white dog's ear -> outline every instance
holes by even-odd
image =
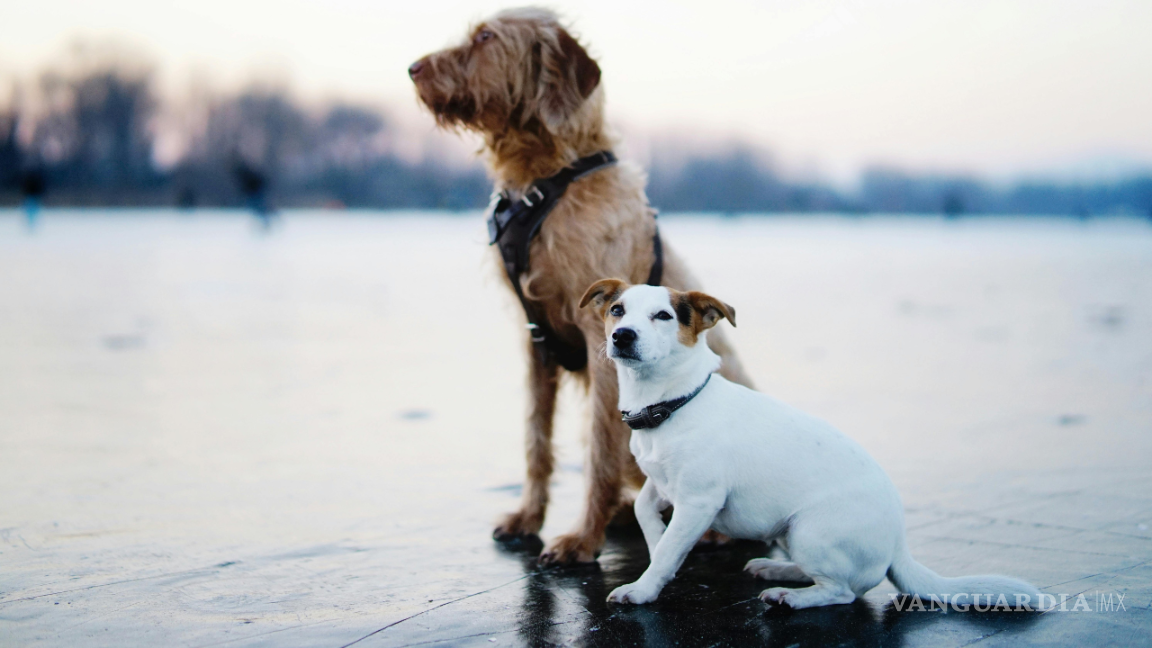
[[[611,278],[597,281],[589,287],[579,303],[580,308],[584,308],[591,303],[603,319],[606,315],[607,308],[613,301],[629,287],[627,283],[618,279]]]
[[[547,37],[540,41],[541,62],[537,102],[539,116],[549,130],[555,132],[574,114],[599,83],[601,74],[599,66],[570,34],[562,28],[556,27],[554,41]]]
[[[727,319],[735,328],[735,308],[705,293],[697,291],[691,291],[686,293],[682,293],[677,308],[677,315],[681,325],[692,328],[694,334],[712,328],[722,319]]]

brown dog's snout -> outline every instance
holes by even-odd
[[[408,69],[409,76],[414,82],[418,77],[427,67],[427,58],[422,58],[411,65]]]

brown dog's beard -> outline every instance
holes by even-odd
[[[512,111],[505,107],[504,102],[490,96],[491,93],[479,93],[469,92],[465,89],[445,92],[437,88],[420,89],[418,95],[420,100],[432,113],[439,127],[450,130],[460,128],[480,133],[486,136],[497,130],[506,130],[514,121],[510,115]],[[464,84],[458,82],[451,85],[460,86]]]
[[[470,97],[460,97],[454,96],[436,100],[428,105],[435,117],[438,125],[443,128],[463,127],[468,128],[475,128],[479,111],[474,100]]]
[[[501,176],[507,175],[512,182],[525,181],[553,175],[564,162],[558,154],[558,146],[555,138],[537,117],[525,114],[526,108],[522,102],[507,110],[501,105],[478,105],[476,98],[469,95],[459,96],[431,96],[421,93],[421,100],[433,114],[439,127],[446,129],[463,129],[483,135],[493,169]],[[514,168],[516,172],[504,173],[508,168]]]
[[[460,127],[467,128],[475,128],[476,119],[480,112],[477,100],[471,93],[463,91],[466,86],[463,80],[448,78],[437,69],[441,65],[433,58],[428,64],[432,67],[432,78],[417,82],[417,92],[419,100],[433,115],[439,127],[449,129]]]

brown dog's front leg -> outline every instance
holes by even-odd
[[[548,489],[554,466],[554,459],[552,442],[553,424],[558,384],[558,365],[552,357],[546,357],[529,342],[529,389],[531,400],[525,438],[527,471],[520,510],[509,514],[502,519],[494,531],[494,539],[504,540],[537,534],[542,526],[549,498]]]
[[[617,381],[614,365],[595,351],[590,352],[589,365],[592,401],[592,427],[585,466],[586,492],[585,507],[581,520],[572,532],[553,538],[539,558],[545,564],[564,564],[594,561],[605,539],[605,529],[620,504],[625,465],[629,457],[628,440],[631,432],[622,421],[618,410]]]

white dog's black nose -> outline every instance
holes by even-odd
[[[613,344],[618,348],[623,349],[631,347],[638,336],[634,330],[627,328],[620,328],[613,331],[612,336]]]

